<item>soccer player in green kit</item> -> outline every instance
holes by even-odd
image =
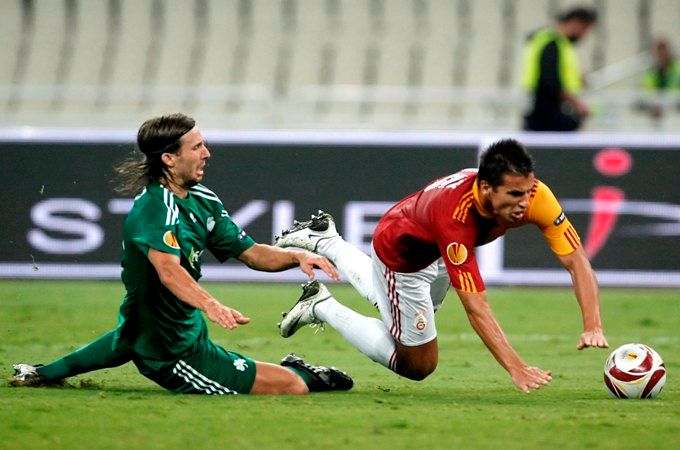
[[[224,394],[248,393],[257,394],[304,394],[310,391],[347,390],[354,384],[348,375],[336,369],[309,365],[293,354],[286,356],[279,365],[255,361],[243,355],[223,349],[208,338],[207,327],[201,311],[212,321],[225,328],[232,329],[251,321],[238,311],[222,304],[196,282],[201,277],[201,255],[206,248],[221,262],[233,257],[255,270],[279,271],[298,266],[311,280],[317,267],[335,280],[339,274],[326,258],[304,251],[291,251],[257,243],[231,220],[219,198],[209,189],[200,184],[210,153],[194,120],[182,113],[148,119],[139,129],[137,141],[144,158],[122,162],[116,169],[121,179],[118,192],[136,194],[134,205],[125,221],[123,236],[122,277],[127,292],[120,309],[119,326],[88,345],[47,365],[16,364],[12,384],[37,386],[56,383],[68,377],[94,370],[113,367],[132,361],[143,375],[165,388],[177,393]]]

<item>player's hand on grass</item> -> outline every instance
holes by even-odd
[[[552,380],[551,371],[545,371],[536,367],[524,366],[515,371],[511,372],[512,380],[519,389],[528,394],[533,390],[539,389],[540,387],[548,384]]]
[[[581,333],[577,347],[578,350],[588,347],[606,348],[610,347],[601,329],[597,329],[595,330],[587,330]]]
[[[308,277],[311,281],[315,277],[314,268],[320,269],[333,280],[338,281],[340,278],[339,274],[331,262],[325,257],[301,250],[296,257],[300,268]]]
[[[221,304],[216,299],[207,305],[205,311],[208,319],[216,323],[224,328],[234,329],[240,324],[246,324],[250,322],[250,318],[244,316],[238,311]]]

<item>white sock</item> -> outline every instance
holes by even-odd
[[[374,361],[390,369],[390,360],[395,352],[396,346],[393,338],[382,321],[378,319],[364,316],[346,307],[332,297],[314,306],[314,315],[320,320],[327,323],[340,333],[350,344]]]
[[[372,263],[371,258],[356,247],[343,239],[341,236],[320,240],[316,252],[332,261],[346,280],[350,282],[355,289],[375,306],[378,304],[373,293],[372,270]]]

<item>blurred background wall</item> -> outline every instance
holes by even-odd
[[[133,152],[136,129],[148,117],[179,110],[196,117],[214,153],[205,182],[221,195],[233,218],[263,243],[293,221],[321,207],[333,212],[346,239],[366,249],[376,221],[390,204],[432,179],[476,163],[478,152],[499,137],[516,136],[537,156],[539,177],[545,177],[581,234],[602,285],[680,286],[677,264],[680,234],[680,193],[675,185],[680,163],[680,98],[677,90],[655,92],[643,88],[644,72],[653,64],[651,49],[659,37],[680,49],[680,0],[592,0],[579,3],[595,7],[600,17],[596,28],[577,48],[588,87],[582,96],[594,112],[581,133],[519,133],[527,98],[520,87],[523,47],[528,34],[551,23],[555,14],[578,3],[555,0],[0,0],[0,175],[13,202],[0,230],[0,278],[117,278],[121,224],[132,202],[113,193],[112,166]],[[542,243],[519,230],[516,237],[480,248],[477,258],[489,283],[569,284],[568,277]],[[236,264],[215,265],[210,259],[204,268],[207,279],[253,279],[253,273]],[[292,272],[255,279],[277,280],[298,279]]]
[[[0,126],[137,127],[143,120],[158,113],[181,110],[195,116],[203,127],[228,129],[382,129],[495,131],[518,130],[526,99],[520,87],[522,47],[528,33],[551,23],[556,13],[577,3],[571,1],[539,0],[1,0],[0,29]],[[661,96],[642,90],[642,74],[651,62],[649,51],[658,37],[666,37],[675,48],[680,48],[680,2],[676,0],[584,0],[577,4],[596,7],[601,20],[578,50],[588,87],[583,96],[594,111],[585,131],[674,131],[679,129],[678,91]],[[661,105],[663,114],[653,117],[640,106],[653,101]]]

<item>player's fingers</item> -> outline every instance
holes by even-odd
[[[324,272],[332,279],[338,282],[340,278],[339,274],[333,265],[331,264],[326,260],[322,262],[324,263],[321,267]]]
[[[217,324],[223,328],[227,328],[227,326],[226,322],[221,313],[217,312],[219,313],[216,313],[208,314],[208,318],[213,322]]]
[[[249,318],[245,316],[237,310],[232,309],[232,315],[236,324],[245,324],[250,322],[250,318]]]
[[[229,321],[224,317],[218,317],[215,321],[217,324],[224,328],[232,329],[233,327]]]
[[[547,372],[541,371],[538,375],[537,380],[538,378],[538,382],[539,382],[543,385],[547,384],[552,380],[551,376]]]
[[[335,268],[326,257],[319,257],[313,262],[315,266],[319,268],[327,275],[333,280],[338,281],[339,279],[339,274]]]
[[[543,370],[537,367],[531,367],[530,370],[531,372],[536,374],[537,376],[546,377],[550,377],[553,371],[549,370]]]
[[[303,273],[307,275],[309,280],[312,280],[314,277],[313,265],[304,264],[300,264],[300,268]]]
[[[237,325],[237,322],[234,316],[234,311],[232,310],[227,309],[222,311],[222,319],[226,327],[230,329],[234,329]]]

